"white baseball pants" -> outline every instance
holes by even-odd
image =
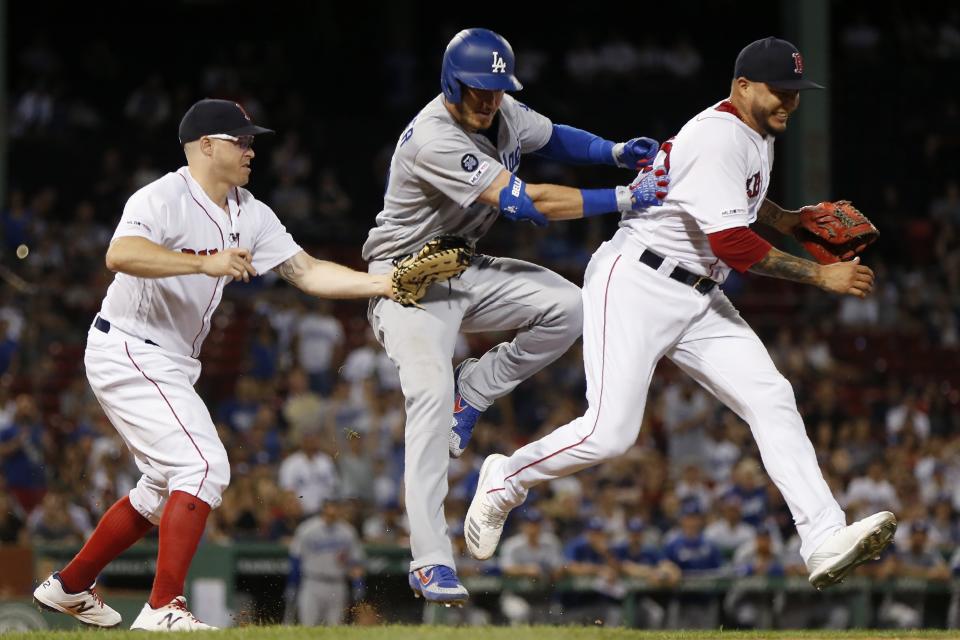
[[[195,496],[214,508],[220,506],[222,493],[229,483],[230,469],[225,448],[221,442],[206,406],[193,387],[200,374],[201,366],[199,360],[166,351],[139,338],[127,335],[113,326],[108,334],[90,327],[84,359],[88,381],[103,410],[130,450],[142,475],[129,497],[134,508],[154,524],[159,524],[163,506],[171,491],[180,490]]]
[[[585,415],[520,449],[492,471],[490,496],[496,506],[507,510],[522,503],[531,487],[619,456],[632,446],[638,435],[653,371],[661,357],[669,358],[749,424],[766,469],[788,504],[802,541],[801,554],[805,560],[832,533],[845,525],[845,516],[821,474],[813,447],[805,430],[790,383],[777,371],[764,346],[718,287],[705,295],[668,277],[676,262],[667,258],[657,271],[638,261],[643,249],[622,229],[596,251],[586,271],[584,289],[584,352],[588,407]]]

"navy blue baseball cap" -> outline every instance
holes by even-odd
[[[683,516],[697,515],[698,516],[703,514],[703,510],[698,500],[694,498],[688,498],[683,500],[680,507],[680,515]]]
[[[240,104],[233,101],[207,98],[193,104],[183,117],[179,126],[179,139],[181,144],[186,144],[207,135],[224,134],[237,137],[270,133],[275,131],[253,124],[250,117]]]
[[[526,509],[520,514],[524,522],[529,522],[538,523],[543,520],[543,516],[542,512],[538,509],[534,507],[530,507]]]
[[[785,90],[824,89],[823,86],[803,77],[804,67],[803,57],[791,42],[773,37],[768,37],[752,43],[743,48],[736,59],[733,78],[743,77],[754,82],[763,82],[774,88]]]
[[[584,528],[588,531],[605,531],[606,527],[606,522],[602,517],[596,516],[592,516],[586,523]]]

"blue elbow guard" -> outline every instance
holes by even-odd
[[[552,160],[570,163],[615,165],[613,153],[614,143],[583,130],[565,125],[553,125],[553,131],[550,139],[547,144],[535,153]]]
[[[548,220],[536,208],[532,200],[526,194],[526,184],[516,176],[512,176],[510,181],[499,193],[499,207],[502,214],[509,219],[514,221],[523,220],[529,220],[538,226],[547,226]]]

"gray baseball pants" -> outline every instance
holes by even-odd
[[[438,564],[454,567],[454,556],[448,535],[443,505],[448,491],[448,443],[453,411],[454,385],[452,360],[458,332],[518,331],[513,340],[494,346],[475,363],[461,369],[459,391],[469,404],[482,410],[566,352],[582,331],[582,305],[580,288],[548,269],[520,260],[479,255],[460,277],[432,285],[421,302],[423,309],[405,307],[383,297],[371,301],[368,317],[376,336],[398,368],[406,409],[404,482],[406,507],[411,531],[412,570]],[[383,265],[372,264],[370,272],[383,271]]]

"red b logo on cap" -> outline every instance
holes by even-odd
[[[803,71],[803,60],[801,55],[798,51],[792,54],[795,66],[794,72],[797,74],[802,75]]]

